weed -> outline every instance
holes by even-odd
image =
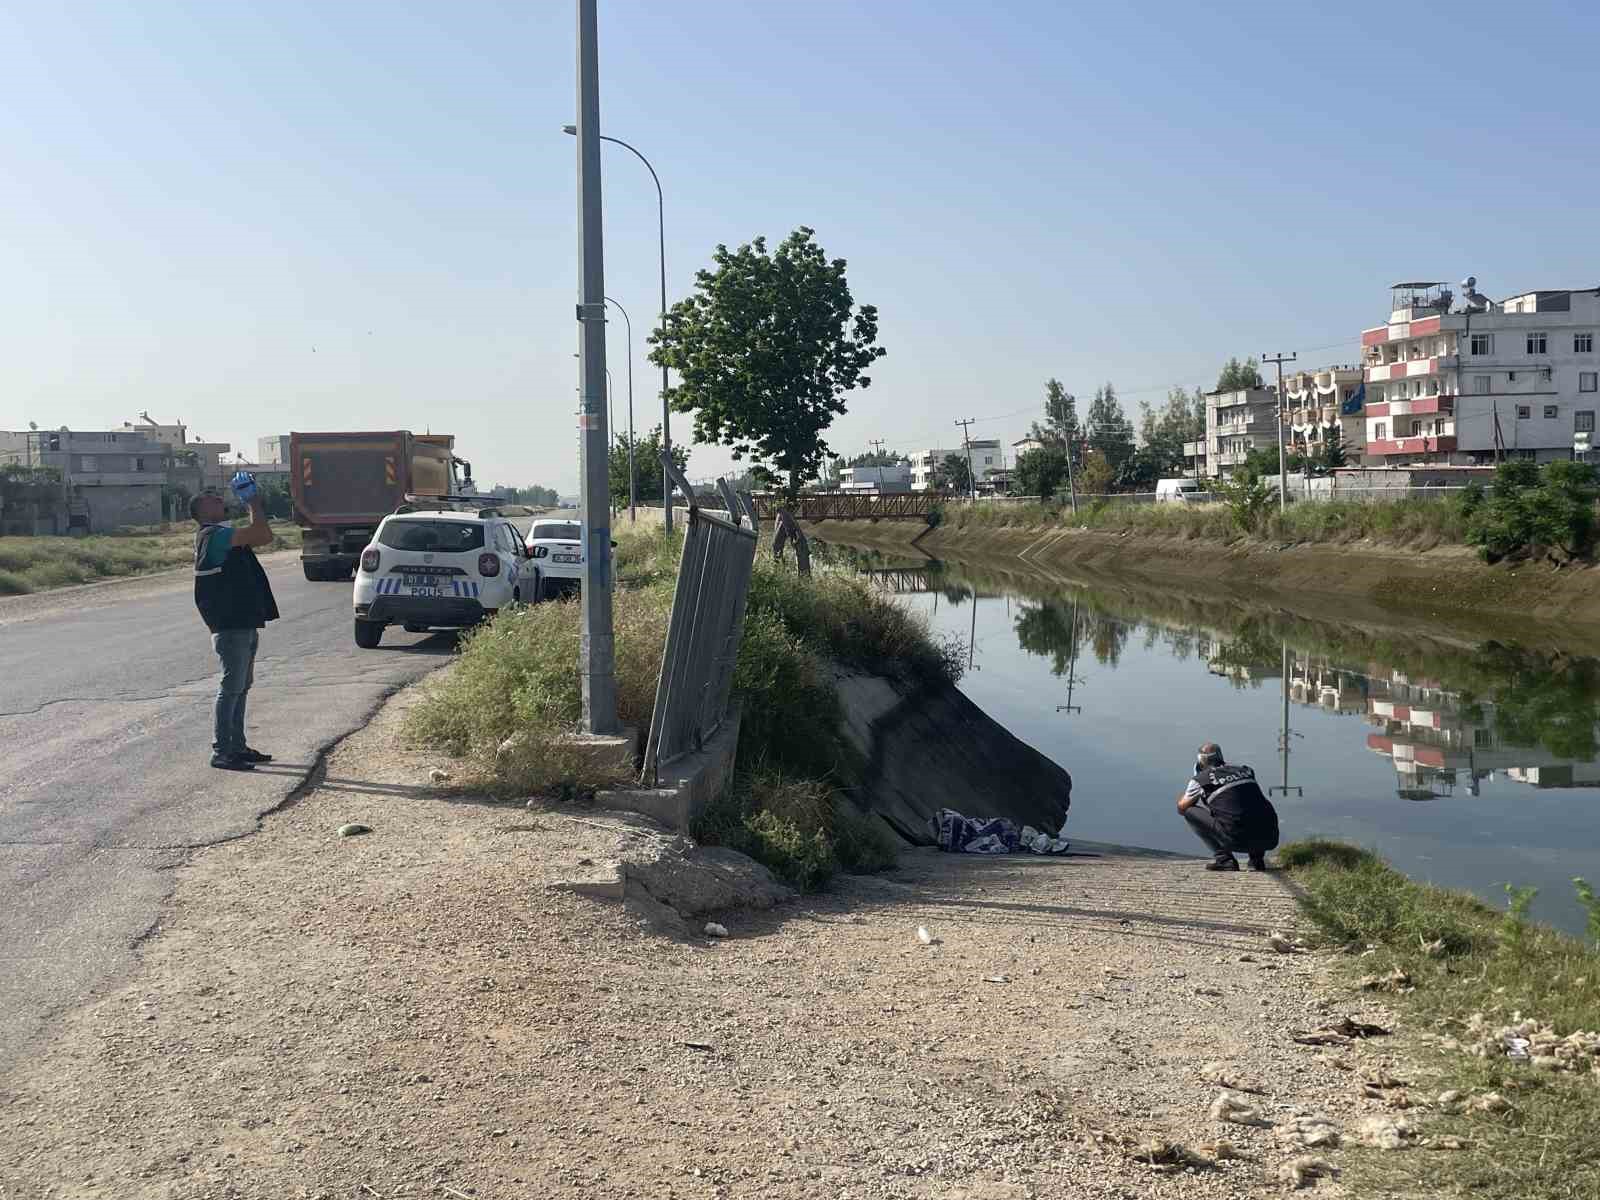
[[[1531,887],[1518,887],[1508,883],[1503,885],[1507,898],[1507,907],[1496,933],[1501,945],[1509,952],[1516,953],[1521,951],[1527,939],[1528,925],[1527,914],[1538,889]]]
[[[1587,932],[1589,939],[1596,949],[1600,951],[1600,901],[1591,885],[1583,878],[1577,877],[1572,880],[1578,901],[1585,911]]]

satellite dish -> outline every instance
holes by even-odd
[[[32,431],[37,431],[38,427],[37,422],[31,421],[29,423],[29,429]]]

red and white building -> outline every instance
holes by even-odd
[[[1479,293],[1469,276],[1460,305],[1444,282],[1395,283],[1388,323],[1362,331],[1366,463],[1394,466],[1431,463],[1486,464],[1519,456],[1541,462],[1570,457],[1592,437],[1600,401],[1600,355],[1595,352],[1600,330],[1600,289],[1525,292],[1495,303]]]
[[[1363,369],[1357,366],[1332,366],[1316,370],[1299,371],[1285,376],[1285,405],[1290,438],[1294,448],[1311,455],[1321,455],[1333,431],[1337,427],[1347,466],[1360,466],[1365,459],[1366,425],[1362,412],[1351,408],[1364,378]]]

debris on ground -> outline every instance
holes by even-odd
[[[1214,1121],[1266,1127],[1272,1123],[1263,1118],[1260,1112],[1241,1096],[1224,1090],[1213,1101],[1208,1111],[1209,1118]]]
[[[1286,1141],[1307,1149],[1338,1148],[1342,1141],[1342,1134],[1336,1123],[1329,1117],[1318,1114],[1295,1117],[1287,1124],[1279,1128],[1279,1136]]]
[[[1403,1120],[1379,1115],[1364,1117],[1355,1128],[1354,1137],[1360,1144],[1382,1150],[1393,1151],[1405,1148],[1413,1132],[1409,1124]]]
[[[1133,1156],[1139,1161],[1152,1166],[1174,1168],[1211,1169],[1216,1167],[1216,1159],[1196,1153],[1179,1143],[1151,1136],[1141,1141],[1134,1147]]]
[[[1200,1078],[1228,1090],[1259,1095],[1265,1091],[1261,1086],[1245,1080],[1232,1068],[1224,1062],[1216,1061],[1203,1064],[1199,1070]]]
[[[708,922],[704,927],[704,933],[708,936],[715,938],[726,938],[730,936],[728,929],[722,924],[715,922]]]
[[[1501,1093],[1492,1091],[1474,1098],[1468,1105],[1470,1110],[1489,1114],[1501,1114],[1511,1111],[1512,1105]]]
[[[1415,990],[1410,975],[1400,967],[1397,966],[1385,975],[1365,975],[1359,982],[1359,987],[1366,991],[1382,991],[1398,994],[1409,994]]]
[[[451,777],[450,773],[440,768],[436,767],[430,770],[429,775],[430,780],[433,784],[437,785],[445,783],[449,781]]]
[[[1280,1181],[1292,1188],[1298,1189],[1314,1185],[1319,1179],[1336,1179],[1338,1172],[1327,1160],[1312,1156],[1303,1156],[1289,1160],[1280,1167],[1278,1175]]]
[[[1292,942],[1280,932],[1274,931],[1268,935],[1267,941],[1270,947],[1279,954],[1290,955],[1304,953],[1304,948]]]
[[[351,837],[371,833],[371,827],[358,823],[348,823],[339,827],[337,832],[339,837]]]
[[[939,945],[940,939],[931,934],[926,926],[918,925],[916,932],[916,936],[919,942],[925,946]]]
[[[1520,1012],[1513,1012],[1511,1025],[1496,1026],[1482,1013],[1473,1013],[1466,1023],[1466,1042],[1456,1044],[1471,1055],[1481,1058],[1505,1057],[1508,1061],[1529,1065],[1537,1069],[1568,1072],[1600,1072],[1600,1032],[1576,1031],[1564,1037],[1557,1035],[1550,1023],[1524,1018]]]
[[[1314,1031],[1297,1033],[1291,1036],[1294,1042],[1306,1045],[1347,1045],[1353,1040],[1389,1035],[1391,1031],[1375,1024],[1357,1022],[1347,1016]]]

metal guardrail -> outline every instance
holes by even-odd
[[[662,766],[699,749],[719,730],[727,715],[758,535],[756,514],[748,499],[734,492],[724,479],[717,482],[727,508],[726,515],[700,507],[688,482],[667,454],[661,460],[674,485],[688,500],[683,547],[643,767],[643,782],[654,786]]]

